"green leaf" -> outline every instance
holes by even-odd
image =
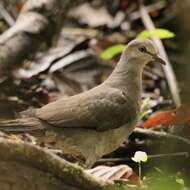
[[[181,178],[176,178],[176,182],[181,185],[184,186],[185,184],[183,179]]]
[[[100,57],[104,60],[110,60],[116,55],[120,54],[122,52],[126,45],[124,44],[118,44],[111,46],[106,49],[101,53]]]
[[[172,32],[166,29],[158,28],[150,31],[146,30],[143,31],[136,36],[138,37],[136,38],[143,39],[151,37],[157,37],[161,39],[171,38],[175,37],[175,34]]]
[[[143,119],[143,118],[153,112],[152,111],[152,110],[150,106],[150,98],[145,98],[142,102],[140,109],[140,118]]]

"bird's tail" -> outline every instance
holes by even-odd
[[[41,122],[38,118],[32,117],[28,117],[24,118],[9,120],[0,120],[0,130],[6,132],[25,132],[29,131],[38,130],[44,129],[42,121]]]

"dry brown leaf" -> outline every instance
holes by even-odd
[[[143,123],[143,127],[146,128],[155,127],[159,125],[180,125],[189,124],[190,122],[190,103],[186,103],[188,104],[184,104],[179,107],[178,108],[166,111],[161,111],[163,112],[156,113],[153,115]]]
[[[127,165],[120,165],[116,166],[112,166],[114,167],[106,166],[98,166],[92,169],[86,170],[85,171],[89,174],[94,175],[92,176],[98,177],[104,180],[118,181],[122,181],[129,182],[134,184],[138,184],[139,183],[139,179],[137,175],[134,173],[132,168]]]

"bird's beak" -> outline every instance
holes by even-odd
[[[152,62],[156,62],[162,64],[162,65],[166,65],[166,62],[161,58],[157,55],[152,55],[152,59],[153,57]]]
[[[147,51],[146,53],[152,56],[152,60],[149,62],[155,62],[159,63],[163,65],[166,65],[166,62],[156,54],[154,54],[150,52]]]

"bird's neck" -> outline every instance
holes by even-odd
[[[115,69],[109,77],[105,82],[105,84],[107,84],[112,87],[117,88],[121,90],[129,97],[135,101],[139,101],[141,96],[142,82],[143,63],[138,63],[138,60],[132,59],[127,61],[123,61],[122,58]]]

